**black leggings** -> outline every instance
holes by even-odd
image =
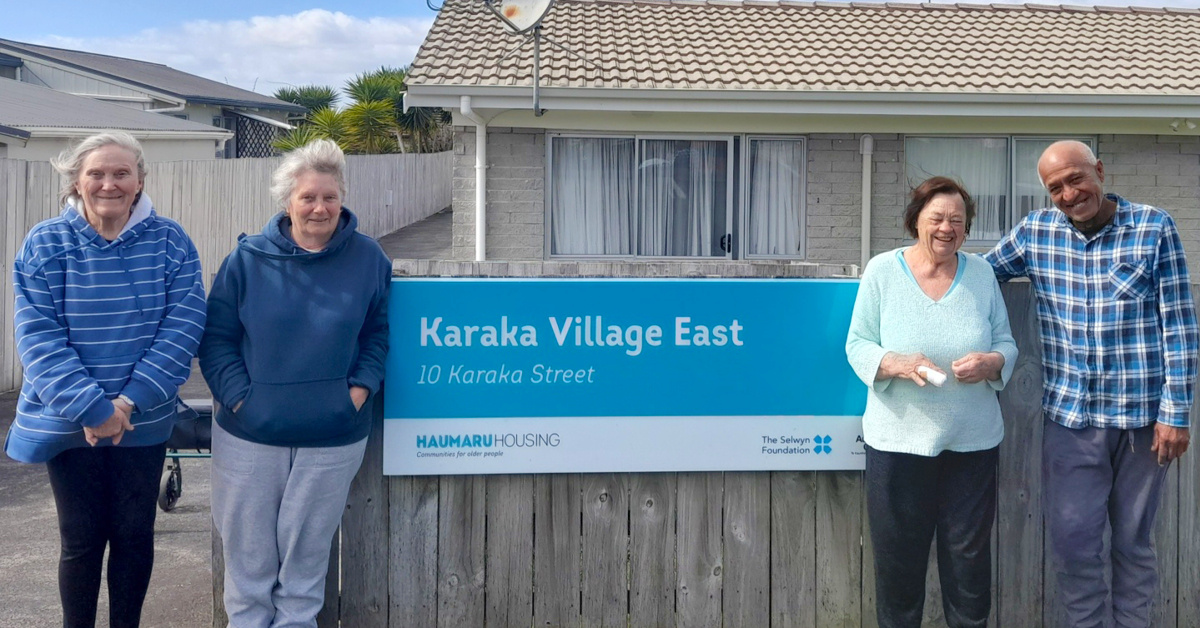
[[[107,580],[108,584],[111,628],[135,628],[139,626],[142,606],[149,585],[153,564],[153,541],[157,494],[165,456],[165,445],[144,447],[83,447],[64,451],[49,461],[47,467],[57,509],[61,540],[58,580],[65,628],[94,628],[104,552],[109,547]]]
[[[945,451],[932,457],[875,450],[868,445],[865,478],[870,535],[874,546],[877,617],[880,628],[919,628],[922,622],[927,567],[931,544],[936,536],[938,566],[946,624],[952,628],[983,628],[987,623],[991,602],[991,531],[996,510],[998,448],[968,452]]]

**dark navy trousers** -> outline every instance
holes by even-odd
[[[916,628],[921,625],[930,545],[936,537],[938,567],[946,622],[951,628],[986,627],[991,603],[991,531],[996,511],[998,448],[969,452],[945,452],[933,457],[876,450],[868,446],[865,478],[869,525],[875,560],[877,616],[880,628]]]

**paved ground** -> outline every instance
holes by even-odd
[[[44,465],[21,465],[0,454],[0,628],[51,628],[62,625],[57,591],[58,532],[55,510]],[[159,512],[156,523],[156,557],[155,570],[143,614],[144,628],[206,628],[212,625],[212,608],[210,551],[211,537],[209,463],[207,459],[183,460],[184,492],[175,509],[169,513]],[[390,257],[409,259],[440,259],[448,257],[450,249],[451,212],[445,211],[379,240]],[[17,393],[0,394],[0,442],[7,433],[13,418]],[[208,391],[196,369],[181,393],[182,398],[208,398]],[[106,603],[102,592],[99,628],[107,628]]]

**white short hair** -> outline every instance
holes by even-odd
[[[281,209],[286,209],[291,195],[294,190],[297,178],[302,174],[309,171],[333,176],[337,183],[343,202],[347,192],[344,173],[345,169],[345,155],[334,141],[326,139],[317,139],[287,153],[279,167],[274,171],[270,190],[272,197]]]
[[[141,144],[129,133],[122,131],[106,131],[88,137],[77,144],[63,151],[49,162],[63,179],[59,197],[60,204],[66,205],[68,198],[76,193],[75,185],[84,161],[91,152],[108,145],[115,145],[132,153],[135,158],[139,181],[144,181],[146,171],[144,153]]]

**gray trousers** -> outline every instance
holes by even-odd
[[[256,444],[230,435],[214,422],[212,449],[212,509],[214,524],[222,539],[225,567],[224,600],[230,628],[316,628],[316,616],[322,607],[332,539],[340,523],[352,479],[361,465],[367,439],[347,446],[318,448],[290,448]]]
[[[1131,430],[1094,428],[1068,429],[1046,418],[1043,439],[1043,471],[1046,514],[1054,556],[1060,600],[1073,628],[1116,627],[1149,627],[1151,608],[1157,584],[1157,562],[1151,539],[1168,465],[1159,466],[1152,446],[1155,426]],[[1103,539],[1106,528],[1111,529],[1111,553],[1105,556]],[[1105,563],[1111,563],[1112,577],[1111,592],[1105,582]]]

